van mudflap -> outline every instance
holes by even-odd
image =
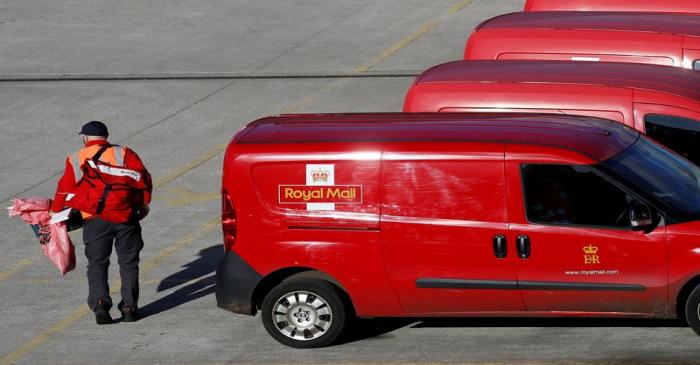
[[[216,282],[216,294],[217,306],[223,309],[236,313],[250,315],[255,315],[257,309],[253,302],[253,293],[255,288],[262,278],[257,272],[234,251],[230,251],[222,258],[217,269]]]

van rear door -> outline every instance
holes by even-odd
[[[684,49],[684,67],[689,69],[693,69],[699,71],[700,71],[700,50],[696,49]]]
[[[507,217],[504,170],[504,145],[499,143],[478,144],[448,143],[430,145],[430,150],[425,150],[425,144],[391,144],[385,149],[382,159],[382,211],[380,223],[388,282],[398,295],[405,314],[417,315],[482,312],[525,311],[517,288],[512,245],[505,238]]]
[[[696,164],[700,165],[700,147],[697,142],[700,138],[700,113],[695,111],[673,106],[644,103],[635,103],[636,128],[667,147],[684,156]]]

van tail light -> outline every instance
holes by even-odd
[[[237,231],[237,224],[235,208],[231,199],[226,190],[222,190],[222,226],[224,242],[224,248],[225,252],[231,251],[234,244],[235,244]]]

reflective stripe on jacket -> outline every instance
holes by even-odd
[[[83,177],[82,167],[86,160],[90,159],[97,154],[97,152],[101,149],[103,145],[91,145],[78,151],[69,157],[69,161],[73,168],[75,183],[77,183]],[[124,162],[124,158],[125,150],[120,146],[112,146],[103,152],[99,159],[99,160],[115,166],[123,166]],[[91,214],[85,212],[81,212],[83,218],[87,218],[91,217]]]
[[[102,147],[102,145],[93,145],[82,149],[68,157],[72,166],[76,184],[82,177],[82,166],[86,160],[92,158]],[[99,160],[115,166],[124,166],[124,158],[125,150],[120,146],[112,146],[105,151],[101,156]]]

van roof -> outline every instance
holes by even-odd
[[[688,69],[646,64],[635,64],[603,62],[540,61],[455,61],[436,66],[426,71],[416,79],[416,84],[462,82],[497,83],[546,83],[590,85],[651,90],[680,96],[700,102],[700,72]]]
[[[555,11],[553,12],[520,12],[507,14],[495,17],[480,24],[476,29],[534,29],[599,30],[662,33],[700,37],[700,16],[685,14],[626,12],[591,12],[569,11]]]
[[[544,114],[509,114],[505,113],[489,114],[443,113],[374,113],[370,114],[324,114],[286,115],[264,118],[250,123],[238,137],[236,143],[256,143],[271,144],[275,143],[382,142],[478,142],[511,143],[543,145],[574,150],[600,161],[608,159],[628,147],[640,137],[638,132],[619,123],[599,118]]]
[[[683,13],[700,13],[700,3],[696,0],[645,0],[641,1],[637,0],[582,0],[528,0],[525,6],[526,11],[541,11],[564,10],[589,11],[635,11],[658,12]]]

